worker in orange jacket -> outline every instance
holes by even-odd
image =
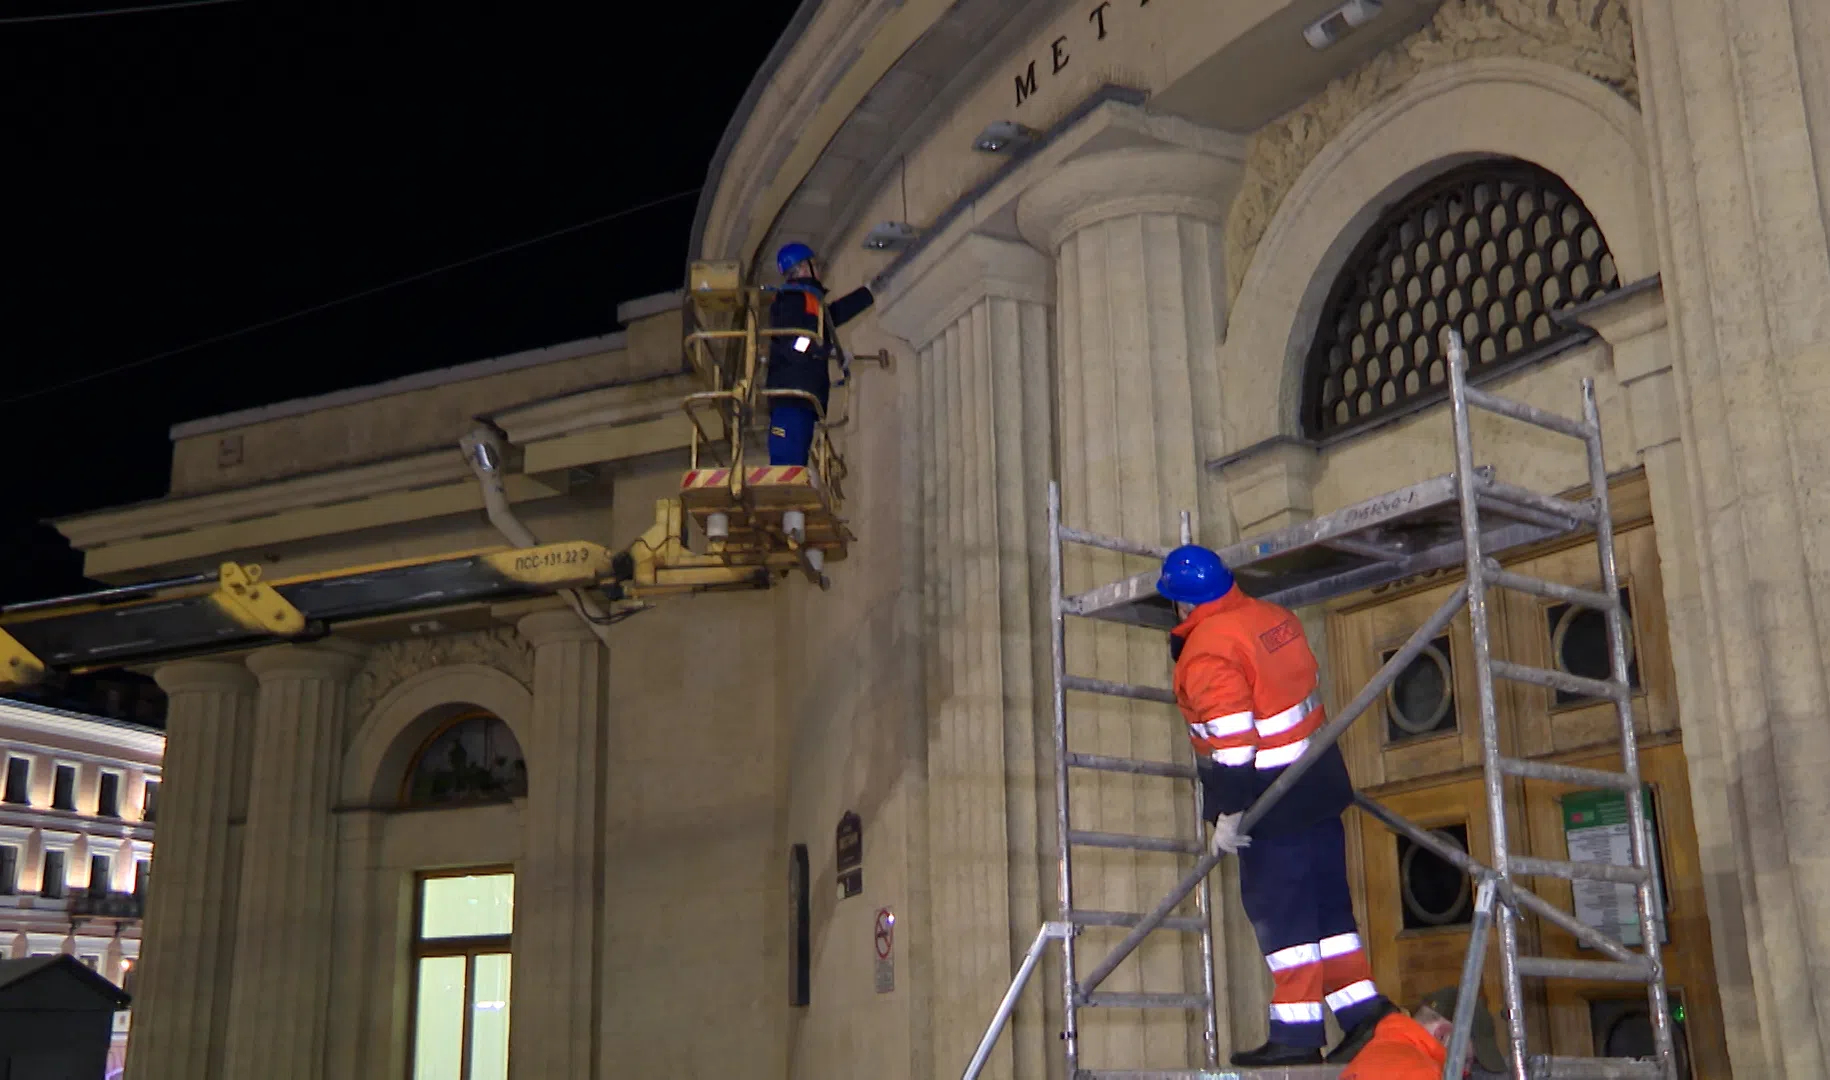
[[[1332,745],[1257,822],[1250,837],[1239,834],[1242,815],[1308,748],[1325,721],[1317,680],[1318,666],[1297,616],[1282,607],[1245,596],[1216,552],[1189,544],[1166,557],[1156,591],[1176,604],[1183,621],[1171,634],[1175,693],[1196,749],[1204,818],[1213,828],[1213,850],[1238,855],[1243,903],[1274,980],[1266,1045],[1231,1056],[1238,1068],[1346,1062],[1369,1040],[1380,1019],[1397,1008],[1377,991],[1356,925],[1347,878],[1343,813],[1352,800],[1352,785],[1340,750]],[[1345,1036],[1326,1056],[1323,1005],[1333,1012]]]
[[[1444,1069],[1458,995],[1457,988],[1447,987],[1428,995],[1409,1015],[1396,1011],[1378,1021],[1373,1036],[1343,1072],[1339,1080],[1440,1080]],[[1482,1004],[1476,1004],[1470,1037],[1472,1060],[1464,1066],[1464,1077],[1472,1074],[1476,1066],[1486,1074],[1502,1074],[1507,1062],[1499,1047],[1493,1019]]]

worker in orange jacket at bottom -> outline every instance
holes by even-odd
[[[1409,1014],[1391,1013],[1380,1019],[1369,1042],[1360,1050],[1338,1080],[1440,1080],[1446,1060],[1458,992],[1452,986],[1429,994]],[[1471,1075],[1473,1065],[1490,1074],[1503,1073],[1507,1062],[1498,1045],[1494,1023],[1483,1004],[1476,1005],[1471,1033],[1472,1060],[1464,1070],[1464,1076]]]

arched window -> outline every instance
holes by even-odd
[[[484,710],[466,710],[451,717],[428,738],[415,755],[407,771],[401,800],[409,807],[498,800],[527,794],[526,766],[518,743],[505,721]]]
[[[1442,398],[1447,394],[1446,330],[1462,332],[1472,373],[1483,374],[1531,363],[1589,337],[1584,330],[1559,326],[1550,313],[1619,288],[1616,266],[1598,224],[1576,195],[1555,175],[1521,160],[1483,160],[1449,171],[1387,210],[1349,257],[1328,296],[1304,372],[1302,422],[1305,435],[1314,440],[1350,431]]]

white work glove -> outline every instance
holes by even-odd
[[[1237,854],[1241,849],[1251,846],[1251,837],[1239,834],[1239,827],[1243,814],[1237,813],[1222,816],[1215,822],[1210,851],[1215,854]]]

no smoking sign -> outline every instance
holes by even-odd
[[[889,908],[881,908],[876,913],[873,932],[875,953],[875,989],[877,993],[888,993],[894,990],[894,961],[893,956],[895,916]]]

